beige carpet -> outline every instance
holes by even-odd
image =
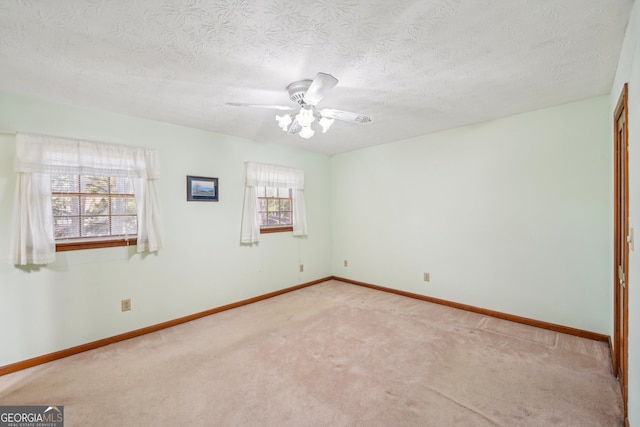
[[[42,405],[57,404],[65,406],[65,426],[484,426],[615,426],[622,425],[622,402],[617,381],[612,376],[607,344],[569,336],[336,281],[329,281],[247,306],[213,315],[193,322],[8,375],[0,378],[0,404]]]

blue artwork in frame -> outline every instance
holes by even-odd
[[[215,202],[219,201],[219,195],[218,178],[203,177],[197,176],[187,176],[187,201],[210,201]]]

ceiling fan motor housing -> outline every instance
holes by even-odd
[[[312,82],[312,80],[303,80],[297,81],[292,83],[287,86],[287,90],[289,94],[291,100],[301,105],[304,105],[304,96],[306,93]]]

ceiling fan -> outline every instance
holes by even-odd
[[[230,103],[225,104],[231,106],[249,107],[287,111],[300,110],[297,114],[276,115],[276,119],[280,128],[289,134],[297,134],[306,139],[314,135],[315,131],[311,127],[312,123],[317,119],[323,133],[326,133],[333,123],[335,119],[350,122],[365,124],[373,122],[373,117],[363,114],[327,108],[318,109],[317,106],[329,90],[336,86],[339,80],[329,74],[319,72],[313,80],[306,79],[290,83],[286,88],[292,101],[298,104],[297,106],[266,105],[262,104]]]

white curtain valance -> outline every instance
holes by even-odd
[[[157,151],[136,147],[33,134],[18,133],[16,137],[16,155],[14,163],[15,172],[28,173],[42,173],[49,174],[66,173],[137,177],[152,179],[159,179],[159,155]]]
[[[40,264],[47,264],[55,261],[55,243],[51,194],[51,174],[60,174],[112,176],[130,177],[133,183],[137,209],[137,252],[160,250],[162,246],[160,231],[159,210],[157,200],[155,182],[159,177],[159,156],[158,151],[135,147],[33,134],[18,133],[16,137],[16,152],[14,167],[17,174],[16,189],[13,211],[13,223],[10,259],[15,265]]]
[[[246,162],[246,187],[262,186],[266,187],[289,188],[296,190],[304,190],[304,170],[281,166],[252,162]]]
[[[304,171],[300,169],[253,162],[246,162],[246,183],[241,238],[242,244],[250,244],[259,242],[260,232],[257,204],[256,187],[265,187],[288,188],[292,189],[293,215],[293,236],[303,236],[307,234],[307,226],[304,193]]]

